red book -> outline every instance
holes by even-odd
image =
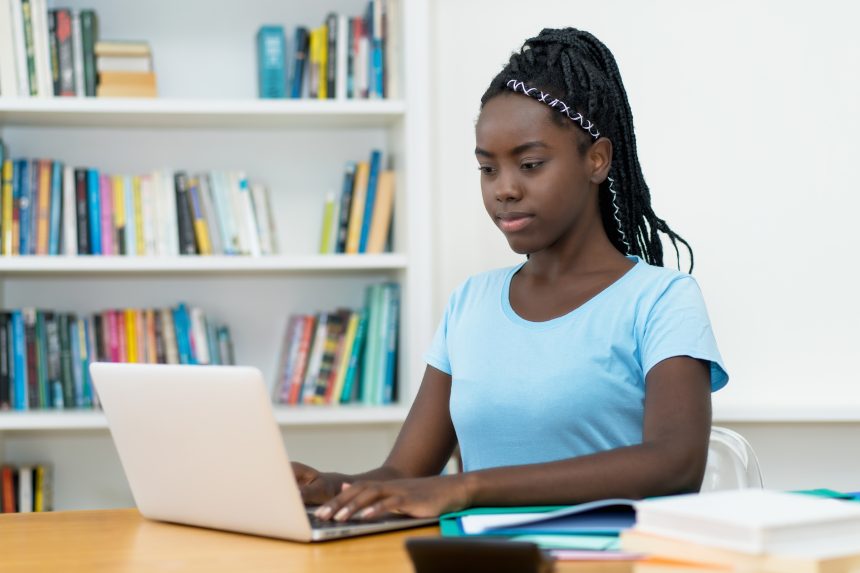
[[[110,362],[120,362],[120,349],[118,333],[117,313],[113,310],[109,310],[105,312],[106,316],[108,337],[108,346],[107,344]]]
[[[316,324],[316,320],[314,315],[306,315],[304,318],[305,323],[296,358],[296,363],[293,370],[289,385],[290,390],[289,397],[289,404],[298,404],[307,365],[313,335]]]
[[[2,466],[2,474],[0,474],[0,480],[2,480],[2,511],[5,513],[13,513],[17,511],[14,478],[15,469],[10,466]]]

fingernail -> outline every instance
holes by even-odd
[[[374,513],[373,507],[369,507],[362,510],[355,515],[359,519],[364,519],[370,516]]]
[[[332,511],[330,507],[326,506],[320,506],[315,512],[316,517],[320,519],[328,519],[330,516]]]
[[[351,487],[351,484],[346,482],[343,482],[341,487],[342,491],[343,491]]]
[[[348,514],[348,508],[344,507],[337,512],[333,518],[337,521],[342,521],[346,519]]]

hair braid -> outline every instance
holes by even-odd
[[[599,199],[602,223],[612,244],[622,253],[640,256],[649,264],[663,266],[663,247],[659,233],[666,235],[674,247],[679,268],[680,264],[679,242],[685,246],[690,256],[689,273],[693,270],[693,253],[690,245],[655,214],[651,206],[651,197],[638,158],[632,113],[615,58],[606,46],[590,33],[572,28],[542,30],[539,35],[526,41],[520,51],[512,54],[509,62],[493,80],[481,100],[481,107],[498,94],[507,91],[506,84],[511,79],[526,82],[569,103],[597,126],[602,136],[612,140],[614,154],[609,176],[613,179],[614,198],[608,180],[599,186]],[[568,120],[558,113],[550,115],[559,125]],[[579,148],[584,151],[590,143],[582,136]]]

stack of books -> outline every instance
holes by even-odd
[[[0,164],[2,168],[2,185],[0,189],[0,255],[142,255],[165,256],[188,255],[274,255],[279,251],[269,191],[266,186],[253,182],[241,171],[189,173],[182,171],[159,171],[143,175],[107,174],[95,168],[73,167],[51,159],[10,159],[0,140]]]
[[[89,377],[89,364],[96,361],[109,362],[184,364],[235,364],[230,329],[207,319],[201,309],[180,304],[173,308],[113,309],[90,315],[81,315],[28,308],[0,312],[0,410],[20,410],[87,408],[98,408],[98,399]]]
[[[754,489],[722,491],[645,500],[637,504],[636,526],[620,534],[623,550],[645,554],[646,558],[635,564],[634,573],[727,573],[744,571],[762,573],[850,573],[860,570],[860,502],[820,498],[815,496]]]
[[[144,42],[112,41],[100,41],[95,44],[96,67],[98,74],[97,97],[128,97],[151,98],[157,97],[156,77],[153,68],[150,48],[148,43]]]
[[[387,405],[396,401],[396,379],[399,320],[400,290],[396,282],[370,285],[366,291],[366,305],[360,310],[341,308],[331,312],[290,315],[285,333],[274,389],[274,402],[284,404],[333,405],[355,403],[370,405]]]
[[[382,153],[378,150],[372,150],[369,161],[347,163],[339,197],[332,193],[327,194],[325,201],[319,250],[321,254],[340,253],[352,254],[365,253],[381,253],[391,250],[390,231],[392,226],[394,195],[394,171],[382,169]]]
[[[47,464],[28,464],[19,466],[3,465],[0,469],[0,512],[5,513],[23,513],[52,511],[52,467]]]

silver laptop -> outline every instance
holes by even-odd
[[[89,368],[137,507],[143,516],[151,519],[300,541],[320,541],[434,523],[436,519],[397,518],[366,522],[316,522],[303,503],[260,371],[250,367],[94,363]]]

